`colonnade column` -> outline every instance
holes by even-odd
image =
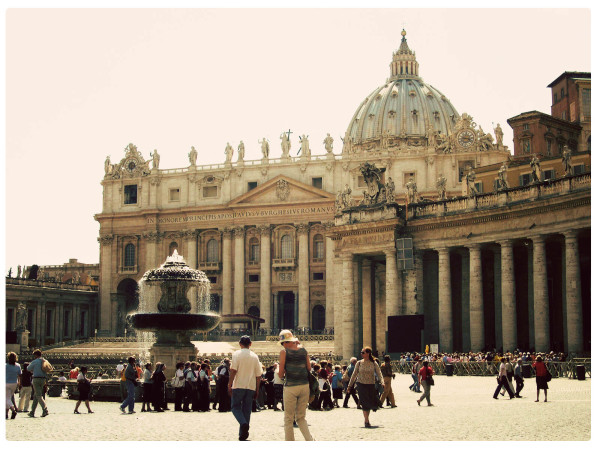
[[[469,317],[470,327],[470,347],[471,351],[478,352],[482,350],[485,346],[484,323],[483,288],[482,279],[481,244],[473,244],[468,246],[469,252],[469,270],[470,274],[469,283],[469,290],[470,300],[469,309],[470,313]]]
[[[222,288],[222,314],[232,314],[232,277],[231,254],[231,228],[227,227],[222,231]],[[223,328],[230,328],[231,324],[223,324]]]
[[[234,249],[235,255],[234,294],[233,309],[232,314],[241,314],[245,313],[245,247],[244,243],[245,233],[244,227],[238,226],[233,229],[235,238]]]
[[[114,235],[107,234],[99,237],[98,240],[100,243],[100,260],[101,264],[100,271],[100,312],[99,310],[100,318],[99,329],[107,333],[111,333],[111,319],[112,315],[111,294],[111,278],[113,273],[112,260],[112,254]]]
[[[259,228],[261,236],[261,244],[260,242],[261,252],[260,297],[260,311],[261,317],[265,320],[264,327],[268,330],[272,328],[271,315],[271,225],[261,225]]]
[[[303,223],[297,225],[298,241],[299,245],[298,260],[298,287],[299,291],[298,324],[299,327],[309,327],[309,311],[310,307],[309,300],[309,268],[308,245],[308,239],[309,225]]]
[[[439,350],[442,352],[449,352],[453,350],[452,312],[451,291],[451,278],[449,254],[449,248],[441,248],[437,250],[438,252],[438,298],[439,320]]]
[[[582,304],[580,278],[579,253],[577,235],[577,231],[564,232],[565,240],[565,279],[567,323],[567,350],[570,354],[571,352],[580,353],[583,351],[583,333],[582,310]]]
[[[502,308],[502,349],[504,352],[513,351],[517,346],[517,326],[515,285],[513,251],[513,242],[509,240],[500,241],[501,248],[501,252]]]
[[[399,281],[397,268],[396,253],[396,249],[392,249],[388,250],[385,250],[386,262],[386,316],[394,316],[400,314]]]
[[[343,317],[343,332],[344,336],[343,347],[343,357],[347,359],[353,356],[354,348],[354,335],[355,331],[354,326],[354,294],[353,289],[354,285],[353,274],[353,256],[350,252],[342,255],[342,295]]]
[[[534,327],[534,347],[537,352],[548,352],[550,347],[549,326],[549,307],[548,288],[546,258],[545,244],[545,240],[543,236],[537,235],[530,238],[533,244],[533,307],[534,317],[533,321]]]
[[[325,240],[325,247],[326,269],[325,273],[326,283],[326,294],[325,317],[325,327],[330,328],[334,327],[334,310],[335,284],[334,267],[335,266],[334,259],[334,242],[328,235]],[[327,231],[333,226],[333,222],[326,222],[324,225]]]
[[[334,353],[337,355],[342,355],[344,347],[343,346],[344,337],[343,328],[343,319],[342,315],[343,311],[342,284],[342,261],[340,256],[334,260],[334,272],[331,277],[335,287],[333,296],[334,302]]]
[[[372,342],[372,316],[371,312],[372,302],[371,286],[372,272],[372,264],[370,259],[364,258],[362,261],[362,319],[363,323],[362,330],[363,330],[362,337],[362,347],[366,346],[373,347]]]

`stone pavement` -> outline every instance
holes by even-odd
[[[581,381],[554,378],[550,383],[548,403],[539,402],[535,403],[535,379],[526,379],[522,399],[509,400],[507,396],[495,400],[491,397],[496,385],[494,377],[457,377],[435,376],[436,385],[432,389],[432,407],[418,406],[416,402],[419,394],[409,391],[410,376],[397,374],[393,384],[398,409],[387,408],[371,414],[371,424],[377,428],[364,429],[362,411],[356,410],[351,399],[349,409],[338,408],[328,412],[308,411],[307,416],[311,432],[317,440],[351,441],[370,440],[482,441],[515,440],[533,441],[540,440],[567,440],[578,441],[591,439],[591,380]],[[130,441],[213,440],[237,440],[238,425],[231,413],[187,413],[168,411],[164,413],[139,413],[141,405],[136,404],[136,415],[122,415],[116,402],[91,402],[94,415],[87,415],[84,404],[80,406],[81,415],[73,415],[75,401],[62,398],[49,398],[50,415],[42,419],[39,408],[35,419],[20,413],[15,420],[6,420],[6,439],[11,440],[126,440]],[[250,436],[253,441],[283,440],[283,412],[268,410],[252,414]],[[296,429],[296,439],[302,440],[300,432]]]

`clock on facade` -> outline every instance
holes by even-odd
[[[469,147],[474,143],[475,139],[475,135],[473,131],[471,130],[464,130],[459,133],[457,137],[458,142],[461,146],[465,147]]]
[[[134,160],[130,160],[125,163],[126,170],[127,169],[130,173],[133,172],[136,168],[136,163]]]

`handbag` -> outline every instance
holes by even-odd
[[[431,375],[427,369],[426,381],[429,386],[433,386],[435,384],[434,381],[432,374]]]
[[[545,380],[546,382],[550,382],[552,380],[552,376],[547,367],[548,366],[545,366],[546,370]]]
[[[180,388],[184,386],[185,381],[180,379],[179,378],[178,376],[174,376],[171,381],[171,386],[174,388]]]
[[[320,393],[319,383],[317,379],[314,375],[314,374],[309,371],[307,371],[307,378],[309,386],[309,403],[310,403],[321,394]]]
[[[42,364],[42,371],[46,372],[44,373],[49,373],[53,371],[54,369],[52,365],[46,360],[44,360]]]

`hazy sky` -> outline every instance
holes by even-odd
[[[273,157],[280,156],[279,133],[291,129],[294,155],[300,134],[309,134],[313,154],[325,153],[322,142],[327,132],[335,137],[334,152],[341,152],[341,139],[356,108],[372,90],[386,82],[392,54],[400,45],[402,27],[406,28],[409,47],[415,51],[423,80],[442,91],[460,113],[467,112],[492,135],[492,122],[501,124],[505,133],[504,142],[512,149],[512,131],[505,120],[524,111],[537,110],[550,114],[551,97],[547,85],[565,71],[591,71],[591,14],[589,9],[281,9],[9,9],[6,13],[6,270],[19,264],[61,264],[74,257],[85,263],[99,262],[98,225],[92,215],[101,212],[105,156],[118,163],[128,142],[133,142],[148,160],[154,148],[161,154],[160,169],[187,167],[187,154],[193,144],[199,153],[198,164],[221,163],[227,141],[236,148],[241,138],[246,144],[246,159],[259,159],[261,137],[269,139]]]

